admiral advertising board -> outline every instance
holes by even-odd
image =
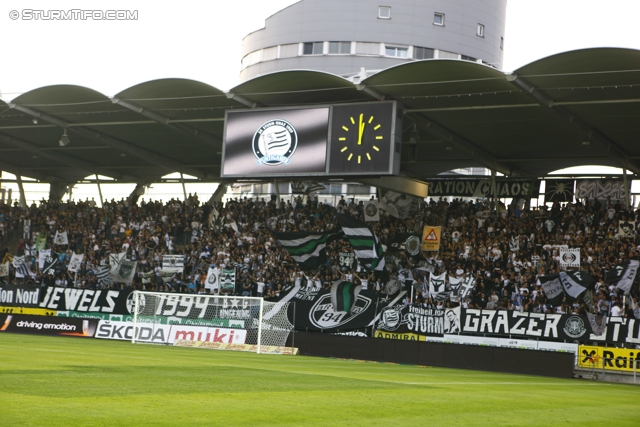
[[[322,176],[337,175],[386,175],[399,173],[401,134],[402,113],[395,101],[385,102],[323,106],[311,106],[302,108],[226,110],[221,172],[222,177]]]

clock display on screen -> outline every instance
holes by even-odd
[[[390,169],[390,160],[393,134],[392,130],[393,106],[387,103],[381,104],[372,103],[355,105],[335,106],[333,110],[329,173],[365,174],[380,173],[388,173]]]

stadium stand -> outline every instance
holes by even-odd
[[[490,201],[447,199],[423,201],[409,219],[398,219],[384,212],[372,228],[387,250],[387,272],[367,272],[341,265],[338,254],[353,251],[346,239],[331,241],[327,247],[327,261],[320,269],[303,272],[271,232],[326,232],[340,227],[336,214],[347,214],[364,222],[364,203],[342,198],[335,207],[313,201],[303,204],[301,198],[292,202],[246,198],[211,205],[201,203],[195,194],[184,201],[130,203],[126,200],[106,202],[101,209],[90,201],[61,203],[43,200],[40,204],[24,208],[0,205],[0,220],[4,234],[0,250],[0,259],[8,268],[8,275],[0,278],[0,283],[29,284],[98,289],[139,289],[170,292],[209,293],[204,284],[209,267],[235,266],[237,270],[234,295],[264,296],[268,300],[277,300],[284,290],[295,285],[330,288],[335,280],[346,279],[381,292],[390,276],[401,275],[408,290],[413,289],[413,298],[407,293],[405,303],[440,309],[459,305],[449,300],[437,301],[429,291],[427,270],[435,276],[447,272],[448,279],[470,275],[475,276],[475,287],[459,303],[463,308],[502,309],[536,313],[584,314],[588,312],[607,316],[640,317],[637,307],[639,292],[637,282],[632,286],[628,295],[606,280],[607,271],[630,260],[639,260],[636,238],[621,237],[619,222],[637,221],[640,212],[627,209],[618,202],[604,201],[569,203],[537,208],[501,205],[496,210]],[[581,249],[582,268],[597,281],[591,308],[579,297],[574,300],[565,296],[553,304],[545,294],[539,278],[561,272],[559,250],[562,244]],[[404,251],[392,251],[391,242],[399,235],[420,234],[426,224],[443,227],[440,252],[412,257]],[[126,253],[126,260],[137,261],[137,270],[131,284],[101,279],[100,271],[109,264],[109,254]],[[161,268],[162,255],[185,254],[184,272],[163,277]],[[46,235],[46,246],[57,260],[47,275],[38,261],[38,249],[44,249]],[[22,235],[24,220],[30,220],[30,231],[10,250],[7,243],[11,236]],[[76,275],[68,269],[73,253],[85,255]],[[27,271],[20,272],[9,260],[22,255]],[[55,237],[66,231],[65,245]],[[517,252],[511,245],[515,236],[518,242]]]

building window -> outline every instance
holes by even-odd
[[[430,59],[434,58],[434,49],[427,48],[423,47],[415,47],[414,45],[413,54],[413,59],[419,60],[426,59]]]
[[[378,18],[383,19],[390,19],[391,17],[391,7],[385,6],[381,6],[379,7]]]
[[[504,37],[501,37],[500,40],[500,49],[502,49],[503,51],[504,47]]]
[[[483,24],[478,24],[477,26],[477,30],[476,35],[480,37],[484,37],[484,30],[485,28]]]
[[[298,56],[299,43],[294,43],[296,44],[291,44],[281,45],[280,48],[280,53],[279,58],[287,58],[294,57]]]
[[[385,48],[385,54],[386,56],[402,58],[407,58],[408,54],[408,48],[406,47],[398,47],[386,45]]]
[[[439,50],[438,53],[438,58],[441,59],[460,59],[460,55],[456,53],[452,52],[445,51],[443,50]]]
[[[303,48],[303,55],[321,55],[323,52],[323,42],[305,42]]]
[[[477,58],[472,57],[465,55],[461,55],[460,58],[462,60],[470,61],[473,62],[477,62]]]
[[[262,56],[262,62],[266,61],[275,60],[277,57],[277,46],[273,46],[275,47],[271,47],[263,49]]]
[[[434,19],[433,24],[435,25],[444,26],[445,22],[445,14],[436,12],[435,14],[434,12]]]
[[[376,43],[356,42],[356,55],[380,55],[380,43]]]
[[[351,42],[337,42],[331,41],[333,42],[329,42],[329,54],[333,55],[342,54],[350,54],[351,52]]]
[[[260,62],[261,58],[262,50],[257,50],[245,56],[242,60],[242,67],[243,69]]]

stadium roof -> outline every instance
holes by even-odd
[[[410,62],[384,70],[356,84],[327,73],[303,70],[278,72],[249,80],[226,93],[204,83],[182,79],[166,79],[146,82],[124,90],[112,98],[85,87],[66,85],[49,86],[30,91],[7,103],[0,101],[0,169],[48,182],[76,182],[91,174],[105,175],[124,182],[154,183],[169,173],[180,172],[208,181],[219,181],[224,110],[355,102],[374,102],[392,99],[401,101],[405,108],[401,173],[409,178],[426,179],[456,168],[488,167],[509,176],[544,176],[552,171],[572,166],[591,165],[624,167],[640,175],[640,50],[595,48],[562,53],[539,60],[508,74],[478,63],[456,60],[430,60]],[[70,140],[68,145],[60,146],[59,141],[65,129]],[[409,142],[412,136],[418,141],[413,148]]]

